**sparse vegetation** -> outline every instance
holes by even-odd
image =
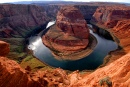
[[[109,76],[108,76],[104,78],[102,78],[99,82],[100,86],[107,87],[112,87],[112,81],[111,81]]]
[[[24,58],[20,64],[20,66],[23,68],[27,68],[25,67],[29,66],[33,72],[34,71],[41,69],[39,70],[49,70],[53,69],[53,68],[43,63],[33,56],[31,55],[27,55],[26,58]]]

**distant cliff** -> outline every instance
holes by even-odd
[[[124,6],[104,6],[97,8],[97,9],[95,13],[94,12],[92,19],[91,18],[91,23],[98,24],[107,28],[114,28],[112,27],[116,26],[117,22],[121,20],[128,19],[130,19],[130,7]]]
[[[46,14],[46,13],[43,8],[35,5],[22,5],[18,4],[20,5],[10,4],[1,4],[0,7],[0,37],[6,38],[9,37],[16,37],[14,38],[21,37],[27,37],[28,35],[28,34],[32,33],[32,31],[38,27],[42,26],[43,25],[48,21],[49,21],[49,19]]]
[[[70,5],[73,6],[79,9],[83,15],[86,21],[87,20],[89,22],[91,20],[92,16],[96,10],[98,6],[96,5],[91,5],[93,6],[86,4],[87,5],[83,4],[85,5],[81,5],[77,3],[77,5],[73,4],[75,5]],[[52,4],[47,5],[43,4],[41,5],[40,3],[40,6],[42,6],[46,12],[48,17],[50,17],[52,19],[56,19],[57,12],[61,9],[59,8],[65,5],[63,4],[54,4],[50,5]],[[38,3],[37,5],[39,5]],[[70,6],[69,4],[68,6]]]
[[[130,8],[129,6],[125,6],[119,5],[121,6],[117,5],[113,5],[115,6],[102,6],[98,8],[97,9],[94,14],[91,20],[91,23],[97,27],[105,29],[109,29],[107,30],[113,33],[112,34],[118,38],[120,43],[119,44],[128,52],[130,48],[130,43],[129,45],[130,39],[130,34],[129,36],[130,29],[129,31],[130,27],[129,25],[130,21]]]

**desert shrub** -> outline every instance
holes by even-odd
[[[108,76],[104,78],[102,78],[99,82],[100,86],[112,87],[112,81],[111,81],[109,76]]]

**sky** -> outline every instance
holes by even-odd
[[[25,1],[45,1],[43,0],[0,0],[0,3],[12,2]],[[99,2],[97,1],[104,2],[105,2],[105,0],[63,0],[65,1],[74,1],[87,2],[94,1]],[[130,3],[130,0],[106,0],[107,3],[108,2],[121,2]],[[54,0],[45,0],[48,1],[56,1]],[[62,0],[58,0],[60,1],[62,1]],[[59,1],[57,0],[55,0],[57,1]]]

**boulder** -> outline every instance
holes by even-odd
[[[9,44],[3,41],[0,41],[0,56],[5,56],[9,53],[10,49],[10,48]]]

